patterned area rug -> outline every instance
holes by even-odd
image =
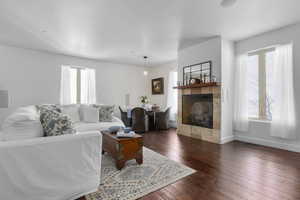
[[[102,171],[101,184],[97,192],[85,196],[87,200],[134,200],[166,186],[177,181],[182,178],[188,176],[196,171],[186,166],[173,161],[149,149],[144,147],[143,151],[144,155],[144,161],[142,165],[138,165],[134,160],[127,162],[125,167],[120,171],[115,168],[115,164],[111,157],[106,154],[103,155],[102,164]]]

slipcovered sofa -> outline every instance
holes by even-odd
[[[40,122],[40,116],[35,106],[28,106],[19,109],[8,118],[0,131],[0,199],[45,200],[65,200],[74,199],[97,190],[100,183],[101,169],[102,135],[100,131],[107,129],[112,126],[124,126],[121,120],[115,117],[109,122],[104,122],[88,123],[80,121],[73,123],[76,133],[57,136],[44,137],[43,128]]]
[[[0,141],[0,199],[23,200],[66,200],[75,199],[91,192],[96,191],[100,183],[101,167],[101,153],[102,137],[100,132],[95,131],[82,134],[67,135],[10,141]]]

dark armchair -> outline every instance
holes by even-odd
[[[169,125],[170,111],[170,107],[169,107],[163,112],[156,112],[155,121],[155,125],[157,130],[165,130],[169,129]]]
[[[121,107],[119,105],[119,109],[121,114],[121,119],[125,125],[127,127],[131,127],[131,118],[128,118],[127,112],[123,111]]]
[[[142,133],[146,132],[146,113],[145,109],[140,107],[136,107],[131,111],[132,121],[132,130],[138,133]]]

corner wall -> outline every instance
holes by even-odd
[[[183,77],[182,72],[183,74],[183,67],[190,65],[208,61],[212,60],[212,75],[216,76],[218,82],[222,81],[221,80],[221,64],[222,66],[221,59],[221,47],[222,43],[220,37],[217,37],[212,39],[198,44],[181,50],[178,53],[178,76],[179,74],[178,80],[182,81]]]
[[[231,41],[224,39],[222,39],[222,56],[221,63],[222,61],[221,74],[221,110],[222,110],[221,115],[221,134],[220,143],[226,143],[234,140],[233,127],[233,114],[234,86],[235,62],[234,43]]]

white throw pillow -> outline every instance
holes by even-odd
[[[3,123],[2,127],[11,126],[15,123],[17,122],[24,121],[32,121],[39,120],[39,114],[36,107],[34,106],[27,106],[25,107],[21,107],[19,108],[6,118]]]
[[[38,137],[42,137],[43,135],[43,130],[40,121],[39,114],[35,106],[26,106],[28,107],[23,107],[19,108],[13,113],[5,119],[2,125],[2,139],[5,140],[17,140],[28,139]]]
[[[60,107],[61,111],[61,113],[66,115],[69,116],[72,122],[75,123],[80,121],[79,109],[79,105],[75,105],[77,104],[73,105],[64,105]]]
[[[36,106],[35,105],[32,105],[28,106],[20,107],[14,112],[23,113],[28,113],[37,114],[38,112],[38,110]]]
[[[99,110],[96,108],[92,106],[86,105],[81,105],[80,108],[81,121],[91,123],[98,123],[99,121]]]

